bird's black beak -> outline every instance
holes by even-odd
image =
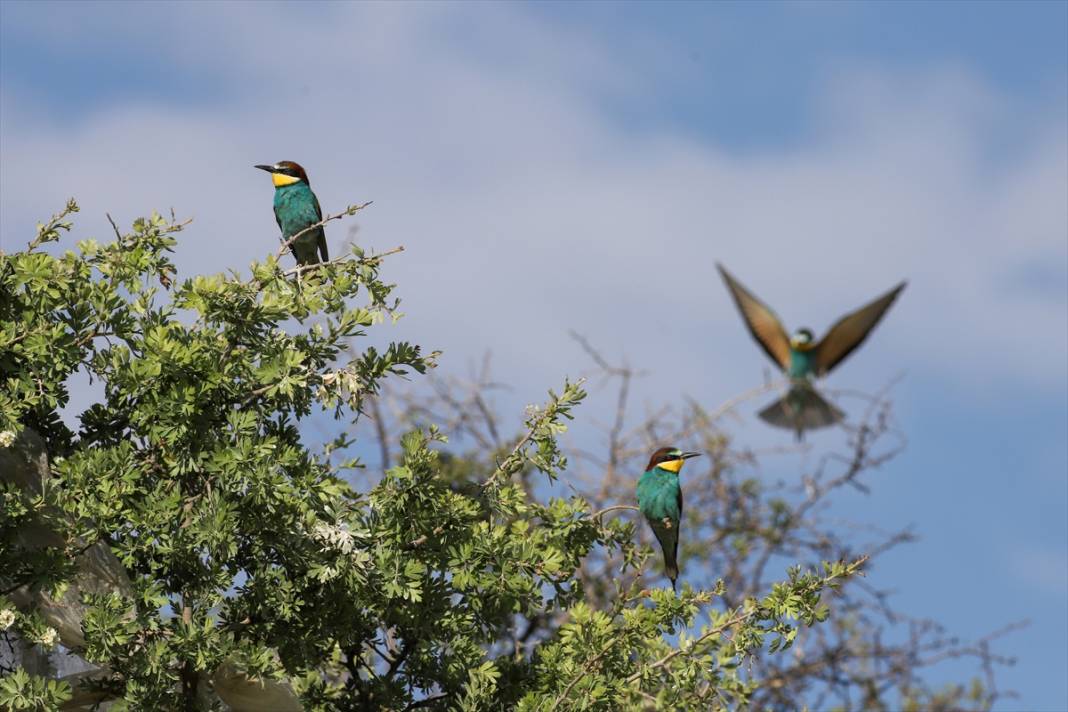
[[[703,453],[693,452],[684,452],[681,457],[685,460],[700,456]]]
[[[254,167],[268,172],[273,173],[275,169],[273,165],[255,165]]]

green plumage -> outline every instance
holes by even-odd
[[[317,198],[307,183],[302,181],[293,184],[276,187],[274,199],[274,213],[284,239],[287,240],[323,219]],[[299,266],[318,263],[320,255],[324,262],[329,259],[326,245],[324,228],[319,226],[296,239],[290,246]]]
[[[322,221],[322,213],[317,197],[311,189],[306,171],[298,164],[292,161],[282,161],[271,165],[261,164],[254,166],[271,174],[275,190],[273,205],[277,223],[286,242],[299,235],[290,245],[290,250],[294,255],[299,266],[310,265],[329,261],[328,250],[323,225],[311,228]]]
[[[682,494],[678,474],[656,466],[641,475],[637,488],[637,494],[639,509],[649,523],[663,551],[665,573],[675,587],[678,571],[677,556],[680,524],[682,511]]]
[[[787,371],[788,375],[794,379],[808,378],[814,375],[816,367],[814,356],[814,350],[801,351],[790,347],[790,354],[789,367]]]

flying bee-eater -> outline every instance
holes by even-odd
[[[744,287],[721,265],[716,264],[753,338],[790,379],[791,385],[786,395],[760,412],[759,417],[773,426],[794,430],[800,442],[805,431],[834,425],[844,419],[844,413],[821,396],[812,384],[812,379],[825,376],[853,352],[869,335],[906,285],[905,281],[867,305],[839,319],[820,341],[816,343],[812,330],[803,327],[789,336],[774,312]]]
[[[317,196],[312,192],[308,177],[303,167],[293,161],[282,161],[272,165],[258,165],[254,167],[270,173],[275,187],[273,206],[276,219],[285,242],[323,220],[322,213]],[[297,238],[290,246],[299,266],[315,264],[321,260],[325,262],[329,260],[324,228],[320,225]]]
[[[674,591],[679,573],[677,559],[679,532],[683,503],[679,474],[685,460],[698,456],[697,452],[685,452],[675,447],[662,447],[654,452],[637,486],[637,497],[640,510],[647,520],[663,551],[665,573],[671,581]]]

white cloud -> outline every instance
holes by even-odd
[[[1030,584],[1044,593],[1062,596],[1068,593],[1068,554],[1064,551],[1030,548],[1024,548],[1015,552],[1011,557],[1009,567],[1015,577]]]
[[[502,379],[530,386],[516,397],[527,401],[586,363],[565,335],[570,327],[586,333],[609,354],[624,353],[637,365],[657,368],[648,387],[717,400],[760,380],[765,363],[746,335],[712,267],[720,259],[795,327],[804,323],[818,330],[907,277],[912,283],[867,347],[835,379],[836,385],[876,388],[905,366],[966,385],[991,382],[1063,390],[1068,346],[1064,284],[1068,245],[1068,152],[1060,108],[1054,117],[1019,116],[1016,104],[961,67],[908,75],[872,70],[835,76],[815,100],[820,128],[804,146],[737,156],[710,142],[661,130],[636,132],[605,107],[604,96],[654,100],[653,77],[625,53],[534,20],[517,6],[448,7],[357,4],[331,7],[327,21],[292,10],[247,13],[211,6],[155,11],[170,28],[159,55],[193,72],[215,65],[235,82],[232,96],[203,104],[121,102],[71,125],[51,123],[30,97],[3,92],[0,234],[7,250],[72,193],[82,202],[81,233],[107,234],[104,210],[123,218],[170,205],[197,220],[181,244],[177,262],[186,271],[243,268],[276,244],[269,183],[250,165],[287,158],[304,162],[326,210],[373,198],[376,204],[362,216],[359,240],[384,249],[403,242],[409,250],[389,265],[410,316],[397,332],[431,347],[444,347],[457,370],[483,348],[493,349]],[[1031,289],[1021,276],[1035,265],[1051,265],[1053,289]],[[327,232],[336,246],[346,228]]]

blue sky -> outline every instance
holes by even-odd
[[[15,250],[71,194],[82,202],[78,236],[107,236],[106,210],[125,222],[156,207],[196,218],[175,259],[184,271],[241,269],[276,244],[269,185],[250,165],[289,158],[304,163],[326,210],[374,199],[360,224],[359,240],[383,249],[404,243],[408,251],[389,265],[409,313],[392,335],[446,351],[442,370],[462,372],[489,348],[500,379],[514,385],[505,407],[541,400],[544,390],[587,366],[566,332],[575,328],[608,352],[649,370],[638,400],[688,396],[714,405],[760,381],[766,365],[742,329],[712,267],[721,260],[794,326],[824,327],[905,277],[911,284],[869,343],[831,378],[834,387],[875,390],[903,371],[894,395],[910,449],[876,478],[872,495],[848,500],[856,519],[891,526],[914,525],[921,543],[892,552],[871,575],[874,584],[899,588],[899,607],[972,638],[1026,616],[1034,624],[1000,644],[1020,661],[999,680],[1022,695],[999,709],[1068,710],[1068,366],[1068,4],[1062,2],[586,4],[33,4],[0,2],[0,245]],[[768,444],[787,438],[748,421],[739,437]],[[584,413],[592,418],[611,407],[608,394],[594,394]]]

